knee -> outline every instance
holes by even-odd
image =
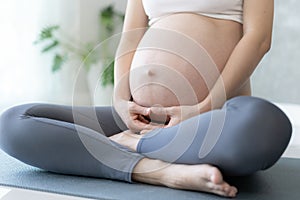
[[[21,105],[13,107],[12,107],[3,112],[0,117],[0,148],[10,155],[14,155],[18,153],[19,149],[20,148],[21,148],[24,135],[25,129],[24,131],[25,126],[23,125],[24,119],[28,118],[27,114],[26,116],[26,111],[31,108],[34,104],[23,104],[25,105]]]
[[[292,132],[292,126],[290,121],[286,114],[282,110],[272,103],[266,100],[260,98],[248,96],[239,96],[241,97],[236,97],[226,102],[225,106],[227,110],[234,110],[240,119],[245,121],[245,123],[251,126],[255,127],[256,131],[260,132],[260,128],[262,132],[263,131],[270,131],[274,133],[278,133],[283,134],[290,137]]]
[[[251,109],[254,113],[255,112],[254,116],[256,116],[256,123],[261,125],[263,129],[262,131],[270,132],[270,135],[272,135],[275,137],[281,137],[281,139],[285,139],[289,141],[292,133],[292,126],[290,121],[286,114],[278,107],[272,103],[262,99],[256,98],[252,100],[254,101],[253,105]]]
[[[232,155],[235,155],[235,162],[240,163],[240,166],[247,166],[248,172],[255,171],[258,169],[265,169],[271,166],[280,158],[287,146],[290,140],[292,132],[292,127],[289,119],[283,111],[275,105],[268,101],[254,97],[236,97],[227,102],[227,109],[233,116],[236,122],[235,129],[237,133],[233,135],[233,139],[236,139],[236,148],[232,148],[230,151]]]
[[[260,131],[261,137],[259,137],[262,141],[260,154],[262,154],[257,157],[261,156],[261,169],[266,169],[274,165],[280,158],[284,152],[288,145],[290,141],[292,133],[292,126],[290,121],[286,114],[277,106],[269,102],[264,100],[260,100],[257,104],[257,113],[262,116],[258,119],[261,125],[258,126],[258,130],[262,127]]]

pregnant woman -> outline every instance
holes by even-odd
[[[288,144],[291,136],[291,125],[285,114],[276,106],[265,100],[251,97],[250,76],[262,58],[269,49],[271,42],[273,15],[273,0],[128,0],[123,32],[116,57],[115,68],[115,76],[114,107],[75,107],[46,104],[28,104],[12,107],[2,114],[0,128],[0,144],[2,149],[10,155],[28,164],[53,172],[114,179],[131,182],[135,181],[175,188],[207,192],[229,197],[237,196],[237,188],[226,183],[222,176],[238,176],[247,175],[271,167],[281,156]]]

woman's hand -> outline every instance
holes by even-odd
[[[195,105],[193,106],[183,106],[163,107],[151,107],[150,110],[150,117],[151,119],[151,115],[161,116],[167,118],[168,120],[167,125],[163,127],[165,127],[165,128],[173,126],[187,119],[197,115],[200,114],[199,109],[199,105]]]
[[[130,130],[134,132],[140,132],[143,130],[151,130],[157,128],[159,128],[155,125],[150,123],[144,116],[149,116],[150,110],[150,108],[144,107],[141,106],[132,101],[123,100],[119,100],[119,101],[114,103],[114,106],[116,110],[120,116],[123,121]]]

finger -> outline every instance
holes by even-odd
[[[155,128],[159,128],[161,127],[151,123],[146,123],[142,121],[137,117],[139,116],[133,116],[130,121],[127,125],[129,129],[135,132],[138,132],[145,129],[148,130],[157,129]]]
[[[129,105],[129,110],[132,114],[133,113],[144,115],[149,115],[150,111],[150,108],[144,107],[141,106],[133,102],[130,102]]]
[[[148,125],[148,124],[137,119],[136,121],[135,119],[133,123],[137,125],[135,126],[137,126],[142,129],[144,129],[144,127]]]
[[[153,114],[158,115],[169,115],[171,114],[170,110],[171,112],[171,107],[151,107],[150,110],[150,116],[153,112]]]
[[[132,123],[134,123],[135,129],[135,130],[139,131],[144,130],[152,130],[157,128],[161,128],[159,127],[151,124],[147,124],[140,121],[138,120],[136,120]]]
[[[141,127],[136,126],[134,123],[129,124],[127,125],[128,129],[132,131],[133,132],[139,132],[141,129],[142,131]]]
[[[151,122],[150,124],[157,127],[161,127],[165,125],[161,123],[159,123]]]
[[[146,119],[143,115],[138,115],[138,119],[142,122],[148,124],[150,123],[150,121]]]
[[[147,124],[143,122],[139,121],[141,120],[136,119],[132,119],[128,124],[127,122],[127,127],[134,132],[138,132],[144,129],[144,128]]]
[[[151,107],[150,110],[150,116],[151,114],[160,115],[166,115],[166,108],[164,107]]]
[[[145,130],[151,130],[159,128],[163,127],[162,126],[154,125],[150,123],[151,124],[148,124],[144,127],[142,128]]]

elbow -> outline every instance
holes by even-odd
[[[269,52],[271,48],[272,38],[272,36],[270,35],[266,35],[266,36],[262,38],[264,39],[261,39],[260,45],[260,49],[263,55],[264,54],[265,54]]]
[[[271,47],[272,38],[271,34],[260,34],[252,32],[250,32],[244,35],[245,39],[245,40],[249,41],[250,44],[255,45],[259,53],[263,55],[270,51]]]
[[[265,54],[269,52],[271,48],[271,38],[268,38],[264,40],[261,45],[261,50],[263,54]]]

